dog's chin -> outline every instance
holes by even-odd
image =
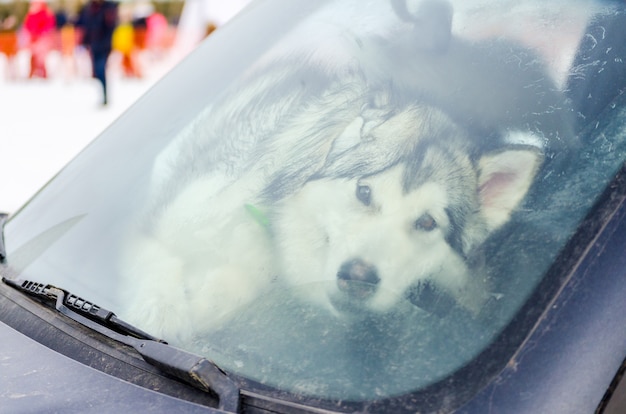
[[[331,307],[338,317],[355,321],[374,318],[387,315],[391,313],[403,313],[415,307],[409,301],[390,292],[382,292],[378,291],[364,283],[350,282],[350,286],[343,286],[330,292],[328,296]],[[380,306],[381,295],[385,297],[385,306]]]
[[[365,317],[374,313],[362,300],[355,299],[348,296],[341,292],[336,292],[338,293],[329,296],[330,304],[338,317],[351,318]]]

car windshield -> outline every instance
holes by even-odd
[[[593,210],[625,159],[623,92],[626,82],[617,50],[624,47],[624,14],[610,3],[580,0],[545,1],[437,0],[333,1],[271,0],[255,2],[213,35],[105,131],[5,225],[6,269],[21,278],[58,285],[114,311],[122,318],[178,347],[206,356],[251,390],[275,392],[297,401],[385,401],[437,390],[439,401],[456,401],[474,393],[503,366],[476,363],[487,355],[491,361],[507,361],[550,300],[536,291],[555,292],[560,278],[548,278],[563,251]],[[453,381],[461,373],[472,380]]]

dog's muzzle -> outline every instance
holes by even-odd
[[[374,294],[380,281],[378,274],[377,269],[363,260],[356,258],[343,263],[340,268],[337,274],[337,282],[339,290],[356,299],[366,299]]]

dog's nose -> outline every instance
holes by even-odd
[[[376,269],[373,265],[369,264],[363,260],[356,258],[343,263],[340,268],[337,274],[338,281],[338,286],[340,290],[356,298],[364,299],[372,295],[375,291],[380,280]]]

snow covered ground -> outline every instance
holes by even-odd
[[[116,67],[114,56],[109,73],[109,106],[100,106],[101,92],[99,83],[88,76],[88,61],[78,65],[81,75],[74,74],[71,78],[57,56],[51,56],[48,60],[51,79],[29,79],[7,80],[7,63],[4,56],[0,54],[0,212],[13,213],[127,108],[172,66],[172,59],[166,59],[144,65],[144,76],[141,80],[124,78]],[[18,55],[17,63],[18,71],[23,72],[28,58],[23,55]]]

